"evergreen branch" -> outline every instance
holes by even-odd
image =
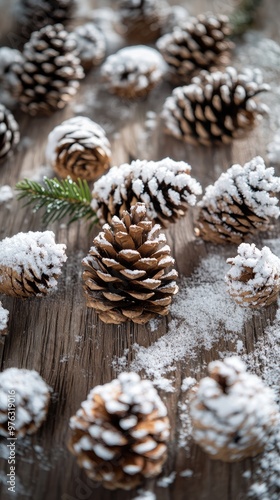
[[[236,8],[230,16],[230,20],[232,27],[232,31],[233,35],[240,35],[244,33],[253,23],[256,15],[256,11],[261,4],[263,0],[241,0]]]
[[[98,222],[97,216],[91,207],[91,192],[88,183],[84,180],[79,179],[75,182],[69,178],[63,180],[44,178],[44,184],[42,185],[29,179],[25,179],[16,184],[16,189],[20,192],[17,199],[27,199],[25,206],[34,204],[34,210],[35,212],[42,208],[46,209],[43,215],[43,222],[48,223],[61,219],[65,216],[69,216],[69,224],[79,219],[83,218],[87,220],[91,220],[92,225]]]

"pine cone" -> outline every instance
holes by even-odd
[[[3,335],[7,335],[8,331],[8,323],[9,313],[2,305],[1,300],[0,303],[0,336]]]
[[[158,51],[152,48],[139,45],[139,46],[126,47],[113,54],[108,57],[102,67],[101,72],[104,82],[106,82],[108,90],[122,98],[129,99],[135,99],[147,96],[153,88],[159,84],[163,76],[165,65],[164,61]]]
[[[167,13],[165,22],[163,26],[162,27],[162,34],[172,33],[174,29],[180,27],[185,24],[185,22],[189,20],[190,16],[186,8],[180,5],[173,5],[167,7]]]
[[[129,210],[138,200],[145,203],[148,217],[160,223],[163,227],[167,227],[169,223],[175,222],[187,212],[188,207],[196,205],[196,195],[201,195],[201,185],[190,176],[191,166],[184,162],[176,162],[167,157],[157,162],[142,160],[136,160],[131,163],[111,168],[109,172],[95,183],[92,193],[92,207],[96,212],[101,223],[106,222],[110,223],[114,215],[121,216],[124,210]]]
[[[106,50],[106,41],[104,36],[101,30],[93,23],[90,22],[83,25],[79,26],[75,28],[74,33],[77,44],[77,50],[78,56],[85,71],[89,70],[93,67],[101,64],[105,56]]]
[[[242,243],[238,248],[238,255],[234,258],[227,259],[227,263],[232,266],[225,276],[225,279],[228,287],[227,291],[237,304],[244,307],[256,308],[266,306],[277,300],[280,289],[280,259],[271,252],[269,248],[265,246],[260,250],[253,244]]]
[[[24,60],[23,64],[13,64],[13,70],[20,80],[21,84],[20,92],[16,96],[20,103],[22,110],[32,115],[39,113],[49,114],[58,110],[63,109],[76,93],[79,87],[79,81],[84,75],[79,59],[76,55],[76,42],[74,36],[67,33],[61,24],[57,24],[53,26],[46,26],[39,31],[33,33],[29,42],[25,44],[23,51]]]
[[[234,165],[219,177],[215,184],[207,187],[203,200],[199,202],[200,210],[197,226],[197,233],[205,240],[216,244],[225,243],[241,244],[244,239],[261,231],[268,230],[270,223],[270,217],[278,218],[280,213],[278,200],[273,194],[280,192],[280,178],[274,176],[274,168],[267,168],[262,157],[255,157],[243,167],[239,165]]]
[[[44,296],[56,287],[58,278],[61,273],[62,264],[66,261],[65,248],[65,244],[55,244],[54,237],[54,233],[50,231],[40,232],[30,232],[26,233],[19,233],[12,237],[3,239],[0,243],[0,292],[10,296],[21,297],[23,298],[33,296]]]
[[[155,389],[150,381],[141,379],[136,373],[121,373],[118,378],[102,386],[98,386],[91,390],[86,400],[76,414],[70,419],[71,436],[69,444],[70,451],[77,456],[78,464],[83,467],[90,478],[96,481],[100,481],[108,489],[120,488],[129,490],[137,486],[143,479],[157,476],[161,472],[162,466],[166,459],[166,443],[169,437],[169,421],[166,408]]]
[[[269,90],[269,86],[262,83],[262,78],[259,70],[245,70],[239,75],[234,68],[228,67],[224,73],[218,71],[211,73],[202,70],[199,76],[193,78],[190,85],[175,88],[171,96],[166,99],[162,114],[166,127],[166,133],[191,144],[209,146],[215,144],[228,144],[235,138],[240,138],[250,131],[268,110],[266,106],[255,102],[254,97],[261,92]]]
[[[8,154],[15,145],[17,145],[20,139],[19,127],[13,115],[4,105],[0,104],[0,160],[7,156]]]
[[[210,377],[203,378],[198,385],[190,403],[190,414],[193,426],[193,436],[195,440],[212,458],[228,462],[238,461],[248,457],[254,456],[262,452],[268,437],[276,424],[278,412],[271,389],[265,387],[261,379],[255,375],[247,373],[245,366],[239,358],[233,357],[220,361],[211,362],[208,367]]]
[[[19,21],[21,35],[28,39],[33,32],[39,30],[47,25],[53,25],[57,23],[65,24],[73,18],[76,4],[75,0],[20,0],[19,11],[20,23]]]
[[[175,281],[178,276],[176,269],[168,269],[174,265],[174,260],[170,255],[170,248],[166,243],[165,235],[161,231],[161,227],[146,218],[146,209],[144,203],[138,203],[131,208],[130,214],[124,211],[122,220],[115,216],[111,221],[112,227],[107,224],[103,225],[103,229],[93,241],[94,245],[90,250],[89,254],[82,262],[85,269],[83,273],[84,288],[88,307],[94,308],[103,322],[118,324],[131,320],[135,323],[144,324],[158,315],[167,315],[173,295],[177,293],[178,289]]]
[[[170,69],[172,79],[177,82],[189,83],[190,75],[196,71],[202,69],[216,68],[227,65],[230,60],[229,55],[230,51],[233,47],[233,43],[226,38],[230,33],[229,20],[227,16],[210,14],[202,14],[195,18],[190,18],[179,26],[174,28],[173,32],[162,36],[157,42],[157,47],[168,64]]]
[[[0,47],[0,83],[4,90],[8,90],[10,94],[14,94],[19,92],[21,87],[20,81],[18,77],[12,69],[14,64],[22,65],[24,60],[21,53],[17,50],[13,49],[9,47]]]
[[[11,436],[10,432],[15,432],[17,438],[21,438],[28,434],[32,434],[36,432],[46,418],[50,399],[50,393],[51,389],[44,381],[37,371],[31,370],[13,368],[9,368],[0,373],[0,435],[7,437]],[[11,418],[15,416],[15,419]]]
[[[80,179],[95,180],[103,174],[110,166],[111,151],[110,144],[102,127],[88,118],[82,116],[78,116],[65,121],[53,129],[48,138],[48,142],[46,150],[46,156],[47,160],[57,174],[62,178],[69,176],[74,180]]]
[[[157,39],[160,35],[168,14],[168,4],[163,0],[118,0],[117,5],[119,9],[120,20],[125,28],[125,33],[126,38],[134,43],[149,43]]]

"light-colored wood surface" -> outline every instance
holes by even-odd
[[[150,325],[138,326],[131,324],[117,326],[101,324],[93,311],[86,308],[81,286],[81,260],[87,253],[98,229],[89,230],[89,226],[82,221],[69,226],[57,222],[48,227],[56,232],[56,241],[66,243],[68,258],[56,292],[44,299],[18,300],[1,296],[2,304],[10,311],[9,334],[0,344],[1,370],[11,367],[36,369],[54,390],[47,421],[36,435],[19,443],[16,467],[18,500],[109,500],[134,499],[135,492],[109,492],[89,481],[67,449],[68,421],[93,386],[110,381],[116,374],[112,366],[112,360],[123,355],[125,349],[129,349],[128,360],[133,358],[131,347],[134,343],[147,347],[166,333],[171,316],[160,320],[158,329],[153,332]],[[233,163],[243,163],[257,154],[265,156],[267,143],[273,135],[268,119],[247,138],[226,147],[205,149],[189,147],[163,134],[161,123],[148,135],[144,124],[146,111],[159,112],[166,96],[172,91],[168,83],[164,83],[143,102],[129,105],[107,94],[101,87],[98,69],[85,78],[74,104],[49,118],[28,118],[15,109],[15,114],[20,124],[22,139],[16,154],[0,166],[0,185],[8,184],[12,186],[23,177],[40,178],[50,171],[44,166],[44,150],[48,133],[60,122],[76,113],[86,115],[101,124],[107,131],[113,147],[113,165],[136,158],[156,160],[168,156],[176,160],[184,160],[192,165],[194,176],[205,186],[214,180]],[[166,488],[159,488],[155,480],[146,484],[148,489],[155,492],[158,500],[241,500],[246,498],[250,479],[243,477],[244,471],[255,468],[256,461],[252,460],[230,465],[212,461],[193,443],[188,454],[177,445],[180,426],[178,403],[185,401],[180,389],[182,378],[193,374],[194,361],[186,357],[176,368],[176,392],[170,393],[160,392],[167,405],[172,427],[172,434],[168,459],[163,472],[164,477],[177,470],[175,481]],[[214,249],[209,245],[196,241],[193,234],[192,212],[166,232],[180,276],[190,276],[202,258]],[[12,203],[0,205],[0,238],[13,235],[20,231],[45,230],[39,214],[34,214],[30,208],[25,208],[15,198]],[[239,336],[248,352],[253,351],[256,341],[263,336],[264,328],[275,315],[276,307],[272,306],[246,324]],[[276,0],[265,0],[259,17],[258,30],[265,36],[278,40],[279,4]],[[231,350],[231,345],[227,341],[209,351],[198,348],[196,367],[198,378],[205,374],[205,366],[209,361],[218,357],[217,350]],[[212,9],[216,12],[230,8],[219,1],[193,0],[186,5],[193,14]],[[6,440],[1,440],[1,500],[10,500],[4,475],[7,467],[4,450]],[[191,478],[181,477],[179,472],[189,468],[194,472]],[[242,41],[238,41],[238,63],[242,54]],[[229,251],[219,247],[213,251],[223,253]]]

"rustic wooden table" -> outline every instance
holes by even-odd
[[[1,456],[0,495],[2,500],[11,498],[41,500],[86,500],[133,499],[137,492],[109,492],[88,480],[66,447],[69,417],[76,412],[92,386],[109,381],[116,376],[119,363],[111,361],[125,358],[129,366],[136,352],[131,348],[135,343],[147,347],[166,334],[173,314],[153,325],[139,326],[131,324],[119,326],[103,325],[92,310],[86,308],[81,285],[81,260],[87,253],[99,229],[90,230],[87,224],[80,222],[72,225],[57,223],[48,226],[56,233],[56,241],[66,243],[68,258],[56,292],[43,299],[19,300],[1,296],[2,304],[10,311],[9,334],[0,344],[1,370],[11,367],[36,369],[54,390],[48,418],[38,433],[18,443],[16,468],[17,482],[17,495],[8,494],[6,480],[7,463],[5,438],[0,443]],[[77,114],[87,115],[106,129],[113,148],[113,164],[120,164],[136,158],[157,160],[166,156],[191,163],[194,176],[205,186],[214,180],[233,163],[243,164],[258,153],[266,158],[266,145],[270,142],[277,127],[277,85],[278,69],[268,66],[274,63],[262,47],[272,50],[264,39],[269,38],[279,42],[279,22],[280,6],[278,0],[265,0],[259,14],[258,25],[248,38],[238,41],[233,63],[239,66],[261,64],[266,80],[274,85],[274,94],[265,96],[263,101],[273,104],[272,116],[266,118],[258,128],[246,138],[226,147],[205,149],[187,146],[163,134],[161,122],[150,131],[145,124],[147,111],[159,112],[165,98],[172,90],[167,82],[151,93],[146,101],[129,105],[107,94],[102,88],[98,70],[93,71],[85,79],[74,103],[49,118],[31,118],[13,110],[20,124],[22,140],[15,154],[0,166],[0,184],[13,186],[22,178],[42,179],[50,171],[44,166],[44,152],[48,133],[63,120]],[[178,444],[182,422],[182,407],[187,395],[180,389],[182,380],[188,376],[200,378],[205,375],[208,362],[219,357],[219,351],[236,353],[236,344],[225,338],[208,349],[204,346],[196,345],[196,358],[186,356],[174,364],[176,377],[171,373],[174,390],[170,393],[162,389],[160,393],[168,408],[172,426],[172,435],[168,459],[162,475],[167,478],[175,470],[174,480],[163,489],[154,479],[144,486],[160,500],[174,499],[209,500],[240,500],[246,498],[258,463],[257,458],[230,465],[210,460],[190,439],[187,450]],[[215,248],[196,240],[193,234],[193,215],[191,211],[186,217],[166,231],[180,276],[190,276],[202,258],[214,252],[222,256],[235,255],[236,249]],[[18,202],[15,196],[12,202],[0,205],[0,237],[12,236],[20,231],[45,230],[40,215]],[[275,317],[276,305],[246,321],[238,337],[244,347],[244,352],[253,352],[255,343],[263,338],[265,326]],[[219,0],[191,0],[171,3],[184,3],[193,14],[212,9],[216,12],[227,11],[232,7]],[[110,50],[120,41],[110,36]],[[99,1],[92,4],[104,8],[104,2]],[[187,470],[191,471],[190,475],[179,473]],[[280,233],[276,227],[274,238]]]

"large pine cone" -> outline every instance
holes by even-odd
[[[129,99],[135,99],[147,96],[151,91],[155,87],[160,83],[165,69],[165,64],[163,59],[158,51],[150,47],[140,45],[137,46],[126,47],[111,55],[107,58],[101,69],[103,80],[106,82],[108,90],[122,98]]]
[[[1,300],[0,303],[0,336],[2,335],[6,335],[8,332],[8,323],[9,313],[2,305]]]
[[[199,202],[200,210],[197,226],[197,233],[205,240],[216,244],[231,243],[239,245],[245,239],[258,232],[268,230],[270,223],[270,218],[278,218],[280,214],[277,197],[273,194],[280,192],[280,178],[274,176],[274,168],[267,168],[262,157],[256,157],[243,166],[239,165],[234,165],[219,177],[215,184],[207,187],[203,200]]]
[[[188,83],[190,80],[190,75],[196,71],[202,69],[209,69],[213,67],[216,69],[229,63],[229,52],[233,45],[227,38],[231,31],[229,25],[229,20],[227,16],[208,14],[202,14],[195,18],[189,18],[185,23],[181,23],[179,27],[175,27],[173,32],[166,34],[158,40],[157,46],[169,66],[172,78],[178,82]]]
[[[201,194],[201,186],[195,179],[190,176],[191,166],[184,162],[175,162],[168,157],[157,162],[142,160],[137,160],[129,164],[124,164],[119,167],[113,167],[106,175],[101,177],[95,184],[92,193],[92,207],[97,213],[100,222],[111,222],[113,215],[121,216],[124,210],[128,210],[138,201],[146,203],[148,217],[158,222],[164,227],[176,221],[186,213],[189,207],[196,205],[196,196]]]
[[[262,77],[259,70],[245,70],[239,75],[234,68],[228,67],[224,73],[218,71],[211,73],[202,70],[200,75],[193,78],[190,85],[175,88],[171,96],[166,99],[163,109],[162,115],[166,128],[166,133],[191,144],[196,145],[201,144],[205,146],[224,144],[230,143],[235,138],[239,138],[243,136],[254,127],[268,109],[265,105],[255,101],[254,97],[261,92],[269,89],[268,85],[262,83]]]
[[[32,434],[36,432],[46,418],[50,399],[50,393],[51,389],[44,381],[37,371],[31,370],[10,368],[0,373],[0,435],[7,437],[15,436],[19,438],[23,437],[27,434]]]
[[[209,377],[203,378],[197,386],[190,404],[190,411],[193,427],[193,436],[195,440],[212,458],[228,462],[238,461],[248,457],[252,457],[263,451],[265,445],[269,435],[276,426],[278,412],[271,389],[265,387],[261,379],[255,375],[247,373],[245,366],[239,358],[234,357],[219,361],[211,362],[208,367]]]
[[[168,15],[169,10],[168,5],[164,0],[118,0],[117,5],[119,11],[120,19],[125,29],[125,36],[134,43],[149,43],[157,39],[160,35]]]
[[[74,36],[68,33],[60,23],[53,26],[48,25],[37,32],[33,33],[29,42],[24,45],[23,53],[24,59],[23,64],[14,64],[13,69],[21,83],[20,89],[16,96],[19,100],[22,110],[32,115],[39,113],[49,114],[58,110],[63,109],[76,93],[79,87],[79,80],[84,77],[83,69],[80,64],[80,60],[76,55],[75,51],[77,44]]]
[[[78,56],[85,71],[89,70],[93,67],[101,64],[105,56],[106,50],[106,42],[105,37],[101,30],[100,30],[94,23],[90,22],[79,26],[75,28],[74,32],[73,32],[77,42],[77,50]]]
[[[121,488],[127,490],[134,488],[145,478],[155,477],[161,472],[162,466],[166,459],[166,443],[169,437],[169,420],[167,416],[167,410],[150,381],[141,379],[136,373],[122,373],[118,378],[102,386],[97,386],[91,391],[79,410],[70,420],[71,436],[69,444],[70,451],[77,456],[78,464],[83,467],[90,478],[96,481],[100,481],[106,488],[111,489]]]
[[[132,207],[130,213],[124,212],[122,221],[116,216],[111,220],[112,228],[107,224],[103,225],[103,230],[94,240],[94,245],[90,250],[89,255],[82,261],[85,268],[83,273],[84,287],[88,306],[96,309],[100,319],[106,323],[120,324],[131,319],[135,323],[143,324],[158,315],[164,315],[168,314],[173,295],[177,293],[178,289],[175,281],[178,276],[176,269],[169,269],[174,265],[174,260],[170,255],[170,248],[166,243],[165,235],[161,231],[161,227],[146,218],[146,211],[145,204],[139,203]]]
[[[20,20],[19,25],[21,35],[28,39],[33,32],[39,30],[47,25],[53,25],[58,23],[65,24],[73,18],[76,3],[75,0],[20,0],[19,11]]]
[[[269,247],[263,247],[261,251],[253,244],[242,243],[238,248],[238,255],[234,258],[227,259],[227,263],[231,265],[230,269],[227,273],[225,277],[227,285],[227,291],[237,304],[243,307],[257,308],[266,306],[277,300],[280,289],[280,259],[270,251]]]
[[[0,160],[7,156],[13,147],[19,142],[20,138],[19,128],[17,123],[13,115],[4,105],[0,104]]]
[[[65,121],[53,129],[48,138],[48,142],[46,150],[46,156],[47,160],[54,170],[61,178],[65,178],[69,176],[74,180],[80,179],[91,180],[95,180],[101,176],[110,166],[111,151],[110,144],[102,127],[88,118],[82,116],[78,116]]]
[[[61,273],[62,264],[66,261],[65,248],[65,244],[56,244],[54,240],[54,233],[50,231],[40,232],[30,232],[26,233],[19,233],[12,237],[3,239],[0,243],[0,292],[10,296],[21,297],[44,296],[56,287],[58,278]]]

